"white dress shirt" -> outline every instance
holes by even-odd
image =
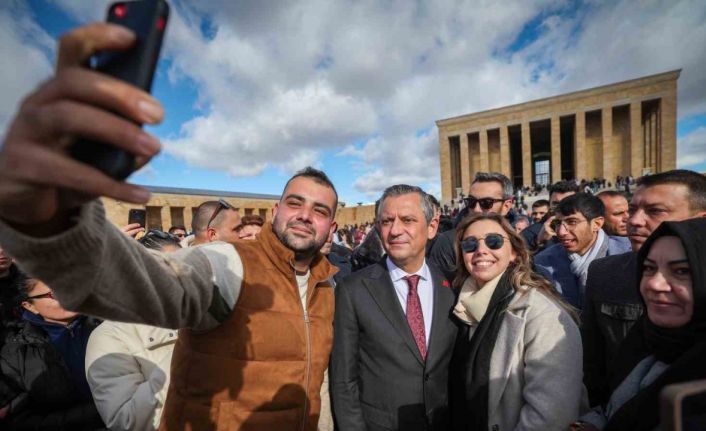
[[[386,261],[388,270],[396,292],[399,301],[405,314],[406,314],[407,299],[409,291],[409,286],[404,277],[416,274],[421,277],[418,283],[417,290],[422,310],[424,322],[426,343],[427,347],[429,346],[429,339],[433,314],[433,283],[429,268],[425,261],[420,269],[416,272],[412,274],[406,272],[398,267],[387,257]]]

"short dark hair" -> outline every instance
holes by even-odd
[[[220,201],[206,201],[199,205],[194,213],[192,223],[192,232],[196,234],[204,231],[208,228],[209,220],[211,221],[211,226],[218,226],[221,221],[223,221],[223,214],[227,211],[222,211],[217,215],[215,219],[211,220],[211,218],[221,205]],[[230,210],[236,210],[232,208],[223,208]]]
[[[334,216],[338,205],[338,195],[335,187],[327,175],[322,171],[314,168],[310,166],[308,166],[303,169],[296,172],[287,182],[283,190],[283,194],[292,180],[299,177],[303,177],[308,178],[312,180],[318,184],[323,185],[330,188],[334,191],[335,197],[334,207],[332,208],[333,212],[332,217]]]
[[[512,183],[508,177],[501,173],[495,172],[477,172],[471,185],[475,183],[482,182],[497,182],[501,185],[503,192],[503,198],[506,199],[512,198],[514,193],[514,189]]]
[[[600,198],[601,197],[605,196],[606,197],[626,197],[624,193],[619,191],[613,190],[604,190],[597,194],[596,196]]]
[[[532,204],[532,209],[537,208],[542,206],[546,206],[548,207],[550,206],[550,202],[548,200],[544,199],[539,199]]]
[[[702,211],[706,210],[706,176],[690,170],[676,169],[652,175],[644,176],[637,180],[637,186],[646,188],[659,185],[672,184],[685,185],[688,191],[688,195],[689,209],[693,211]]]
[[[591,194],[580,192],[563,199],[557,204],[556,213],[564,216],[568,216],[578,212],[580,213],[589,221],[597,217],[603,217],[605,212],[605,207],[602,201],[597,197]]]
[[[554,183],[549,188],[549,192],[550,196],[554,193],[559,193],[578,192],[578,185],[573,181],[562,180]]]
[[[441,207],[440,203],[436,197],[428,193],[427,192],[427,197],[430,201],[432,205],[435,209],[440,209]]]
[[[183,225],[175,225],[171,227],[170,227],[168,231],[168,233],[172,234],[177,230],[182,230],[185,232],[187,231]]]

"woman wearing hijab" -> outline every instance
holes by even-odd
[[[706,219],[699,218],[678,222],[663,222],[646,241],[638,253],[639,288],[647,313],[635,325],[623,343],[610,381],[611,395],[606,405],[595,409],[572,425],[572,429],[593,430],[654,430],[659,424],[659,393],[666,385],[706,378],[706,247]]]
[[[582,347],[575,312],[561,298],[548,281],[532,271],[529,254],[523,240],[502,216],[491,214],[473,214],[458,224],[456,237],[457,271],[454,284],[461,291],[453,312],[461,324],[450,372],[450,402],[453,431],[481,430],[565,430],[579,411],[582,393]]]

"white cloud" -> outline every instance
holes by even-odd
[[[434,120],[680,68],[684,69],[679,82],[679,118],[706,112],[706,31],[706,5],[702,0],[642,1],[583,2],[579,4],[563,0],[495,0],[377,1],[303,0],[295,2],[227,1],[194,2],[173,0],[164,54],[173,62],[168,75],[174,84],[187,77],[197,85],[199,114],[183,125],[179,134],[166,142],[166,150],[196,166],[219,169],[238,176],[259,174],[270,165],[289,171],[307,164],[321,164],[321,154],[332,149],[351,159],[350,176],[356,190],[371,198],[391,183],[408,182],[439,190],[438,143]],[[102,18],[109,0],[51,0],[82,22]],[[521,33],[535,36],[513,52],[506,51]],[[693,156],[687,137],[679,143],[681,161]],[[21,35],[16,22],[0,31]],[[531,22],[540,24],[534,31],[525,27]]]
[[[9,1],[4,3],[0,7],[0,56],[3,60],[3,67],[0,67],[0,119],[0,135],[2,135],[17,109],[18,103],[27,94],[41,81],[47,78],[52,70],[52,65],[47,56],[54,50],[54,43],[50,36],[36,24],[30,15],[29,10],[19,2]]]
[[[693,168],[697,165],[706,163],[706,127],[700,127],[690,133],[679,140],[679,148],[677,162],[677,166],[681,168]]]

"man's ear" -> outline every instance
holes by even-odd
[[[428,239],[430,239],[434,238],[437,232],[439,224],[439,218],[435,217],[433,217],[428,226]]]
[[[593,228],[592,231],[596,232],[603,227],[605,221],[604,217],[600,216],[591,220],[591,224]]]
[[[31,302],[27,301],[22,301],[21,306],[28,311],[32,312],[34,314],[38,314],[38,312],[36,308]]]
[[[273,208],[272,209],[272,216],[274,220],[274,216],[275,218],[278,211],[279,202],[276,202]]]
[[[502,203],[503,210],[502,215],[504,215],[506,214],[512,209],[514,201],[514,198],[509,198]]]

